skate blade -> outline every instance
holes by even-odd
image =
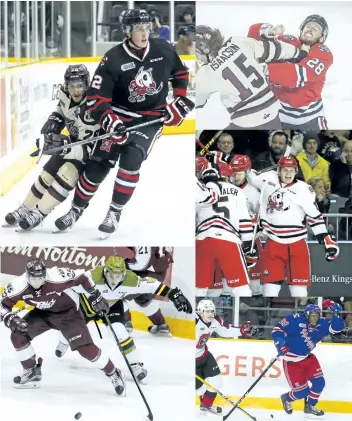
[[[322,415],[306,414],[304,414],[304,418],[307,419],[324,419],[325,415],[326,414]]]
[[[17,389],[37,389],[41,387],[41,384],[38,382],[34,383],[22,384],[13,384],[13,387]]]
[[[17,233],[27,233],[31,231],[32,230],[25,230],[21,228],[19,228],[14,231]]]
[[[105,240],[110,237],[113,233],[104,233],[102,231],[99,237],[99,239],[103,241],[104,240]]]
[[[52,232],[54,234],[62,234],[68,231],[66,230],[60,230],[56,228],[57,229],[53,229]]]
[[[173,337],[171,333],[170,332],[168,333],[154,333],[148,332],[152,335],[158,337],[167,337],[171,338]]]
[[[5,228],[12,228],[12,227],[14,228],[18,226],[18,223],[13,224],[9,224],[5,222],[6,223],[2,224],[2,227]]]

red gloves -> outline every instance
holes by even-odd
[[[186,97],[180,97],[175,98],[173,102],[167,105],[166,110],[167,114],[166,116],[165,125],[170,126],[179,126],[187,115],[194,109],[195,105],[191,100]]]
[[[122,134],[115,134],[110,137],[110,140],[114,143],[121,145],[128,143],[129,133],[125,132],[126,128],[124,124],[116,114],[112,113],[107,113],[102,119],[100,123],[103,130],[107,133],[113,133],[117,132]]]

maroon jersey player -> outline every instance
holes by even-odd
[[[51,329],[59,330],[68,341],[72,351],[77,351],[81,356],[89,361],[97,368],[103,371],[110,379],[118,395],[124,394],[125,386],[121,371],[117,369],[107,355],[98,347],[94,344],[79,307],[79,292],[86,292],[90,294],[88,299],[91,306],[97,314],[105,314],[109,309],[109,305],[96,288],[92,279],[70,269],[55,267],[47,270],[42,260],[30,260],[26,265],[26,272],[9,283],[3,293],[0,302],[0,318],[11,331],[11,341],[20,362],[24,370],[23,374],[15,377],[12,384],[16,388],[36,388],[40,387],[42,376],[41,368],[42,358],[37,359],[36,353],[32,345],[33,339]],[[29,312],[22,318],[11,311],[18,301],[22,301],[35,308]]]

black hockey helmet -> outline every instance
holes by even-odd
[[[38,289],[44,284],[46,276],[46,267],[42,260],[38,259],[32,259],[27,262],[25,268],[27,276],[28,282],[33,288]]]
[[[301,33],[307,23],[311,22],[315,22],[319,24],[322,28],[322,36],[319,41],[320,42],[324,43],[328,35],[329,30],[328,25],[326,21],[322,16],[318,15],[309,15],[309,16],[305,18],[305,19],[300,26],[300,31]]]
[[[90,83],[90,76],[89,72],[87,68],[84,64],[75,64],[73,65],[69,65],[65,72],[64,77],[65,87],[65,91],[69,90],[68,89],[67,87],[69,83],[77,82],[81,81],[85,83],[87,89]]]
[[[125,34],[126,35],[131,33],[133,29],[133,25],[136,24],[150,24],[150,30],[152,29],[151,24],[152,20],[150,16],[147,12],[146,10],[140,9],[130,9],[126,11],[125,12],[122,17],[122,29]]]

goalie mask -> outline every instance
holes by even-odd
[[[104,275],[111,289],[114,289],[123,282],[126,272],[126,265],[124,259],[121,257],[114,256],[110,256],[107,260],[104,267]]]
[[[34,289],[38,289],[42,287],[45,282],[46,278],[46,267],[42,260],[34,259],[27,262],[26,267],[27,280],[28,284],[32,286]]]

